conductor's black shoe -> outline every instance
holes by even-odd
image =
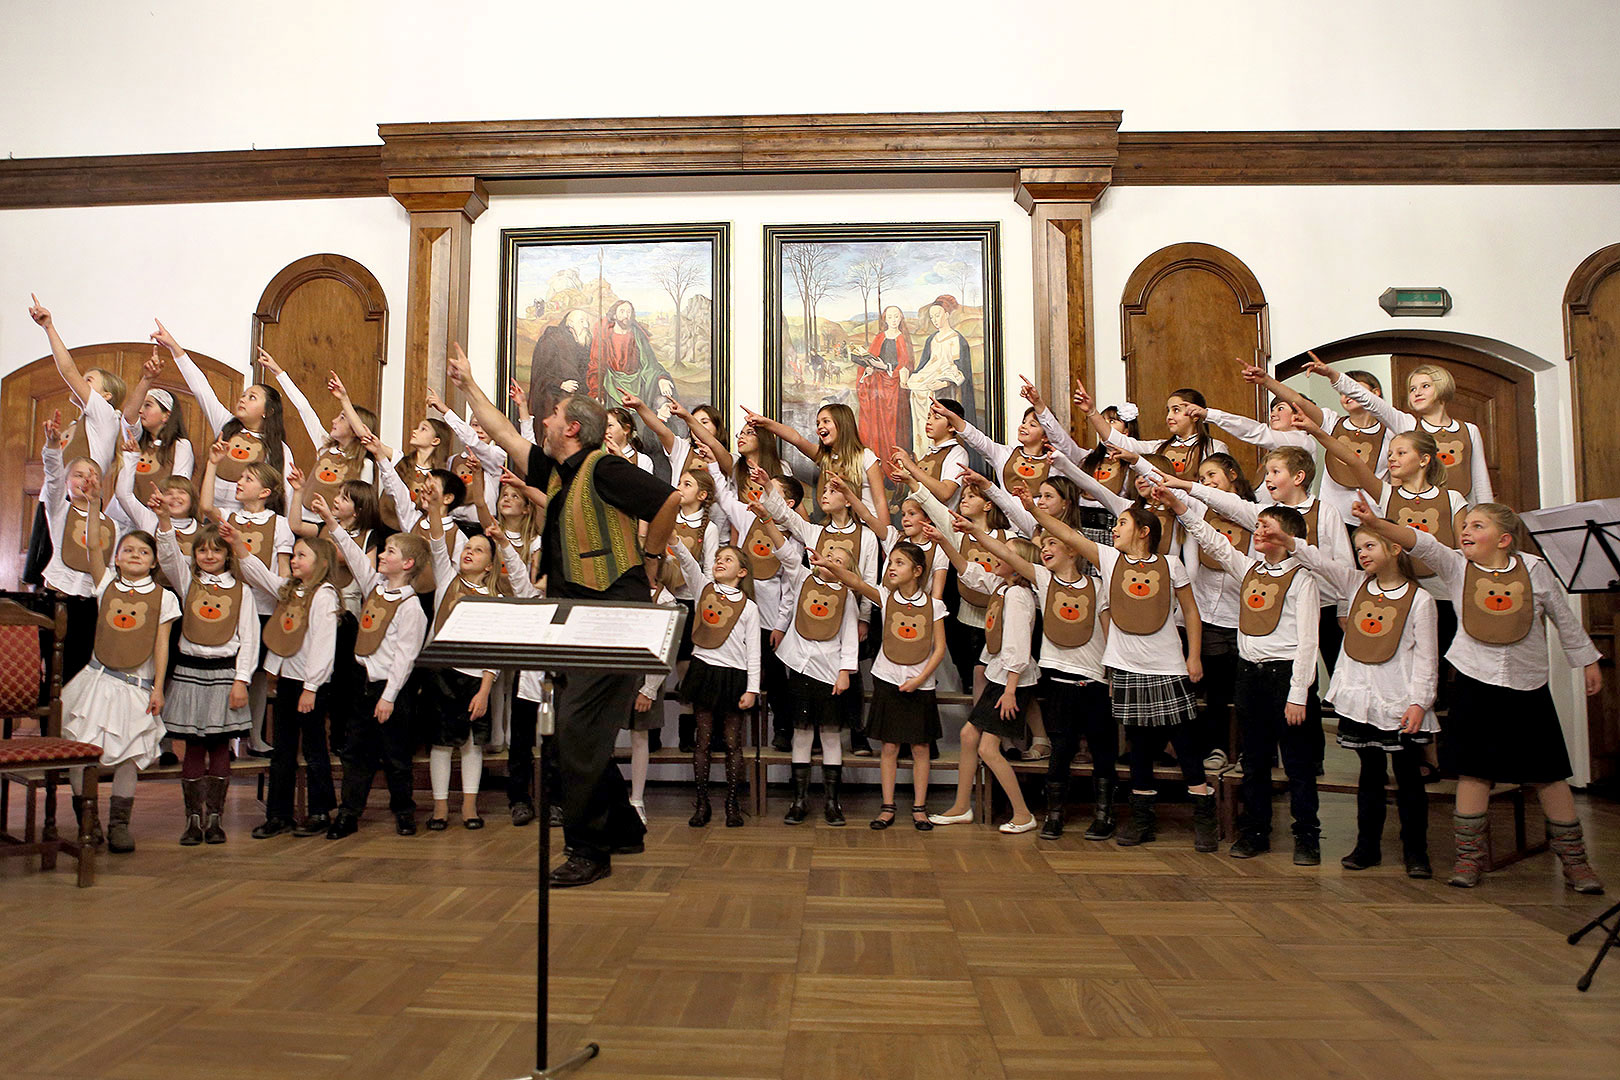
[[[326,833],[326,839],[331,840],[336,840],[352,835],[358,831],[358,816],[351,812],[339,809],[331,818],[331,822]]]
[[[1422,880],[1431,879],[1433,875],[1432,868],[1426,853],[1407,853],[1404,860],[1406,873],[1409,878]]]
[[[298,837],[310,837],[325,834],[330,826],[329,814],[322,813],[305,817],[293,830],[293,836]]]
[[[251,835],[253,839],[263,839],[273,837],[293,830],[294,824],[289,820],[277,818],[268,818],[252,830]]]
[[[396,814],[396,833],[401,836],[411,836],[417,834],[417,827],[413,812],[401,812]]]
[[[610,849],[610,853],[614,855],[635,855],[644,853],[645,849],[644,843],[640,838],[630,842],[614,844]]]
[[[525,802],[519,802],[512,805],[510,809],[512,823],[516,828],[531,824],[536,818],[536,811],[532,804]]]
[[[1316,836],[1297,836],[1294,841],[1293,864],[1299,866],[1315,866],[1321,863],[1320,841]]]
[[[550,883],[552,888],[564,888],[588,885],[611,875],[611,868],[609,862],[599,862],[576,855],[568,858],[564,864],[553,871],[550,877]]]
[[[554,805],[550,807],[549,818],[549,826],[552,828],[561,828],[564,824],[564,818],[562,808],[558,805]]]

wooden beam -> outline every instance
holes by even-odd
[[[388,192],[387,179],[381,168],[381,146],[354,146],[190,153],[0,160],[0,209],[385,196]]]

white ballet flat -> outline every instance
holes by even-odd
[[[643,825],[646,826],[648,821],[645,805],[642,801],[634,800],[630,800],[630,804],[638,815]]]
[[[944,826],[957,824],[970,823],[974,820],[971,810],[960,815],[930,814],[928,819],[931,824],[938,826]]]
[[[999,832],[1010,835],[1026,833],[1035,829],[1039,824],[1038,819],[1031,815],[1028,821],[1021,823],[1009,822],[1002,824],[999,828]]]

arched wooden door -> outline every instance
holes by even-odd
[[[363,264],[335,253],[303,257],[284,268],[268,284],[254,314],[252,345],[268,350],[308,398],[325,425],[329,425],[339,409],[326,387],[328,372],[336,370],[355,404],[378,411],[383,367],[387,357],[387,301],[379,282]],[[312,466],[315,450],[302,424],[289,408],[286,415],[286,439],[297,461],[306,471]],[[423,403],[407,403],[407,415],[419,416]]]
[[[12,481],[0,485],[0,583],[9,589],[18,587],[43,475],[40,452],[42,442],[41,423],[58,408],[67,420],[78,413],[49,354],[7,375],[0,387],[0,473]],[[81,370],[99,367],[112,371],[133,387],[151,353],[150,341],[99,344],[74,348],[72,353]],[[170,362],[156,384],[173,392],[197,454],[199,476],[212,436],[204,414],[190,394],[174,365]],[[242,373],[192,350],[188,354],[199,364],[222,402],[233,404],[244,386]]]
[[[1172,390],[1191,386],[1203,391],[1209,406],[1244,416],[1262,417],[1262,394],[1240,377],[1240,361],[1266,366],[1270,355],[1267,304],[1258,280],[1240,259],[1219,247],[1198,243],[1181,243],[1162,248],[1140,263],[1127,282],[1121,304],[1121,324],[1127,396],[1140,407],[1143,438],[1165,438],[1164,404]],[[1246,470],[1257,465],[1258,455],[1227,439]]]
[[[1620,243],[1600,249],[1581,263],[1568,284],[1564,300],[1565,343],[1571,374],[1577,500],[1620,497],[1620,415],[1614,406],[1614,374],[1620,370]],[[1586,627],[1603,656],[1604,686],[1599,699],[1588,703],[1588,736],[1593,781],[1614,781],[1620,774],[1620,687],[1616,686],[1616,614],[1620,607],[1620,598],[1612,594],[1589,594],[1584,600]]]

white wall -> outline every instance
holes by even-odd
[[[490,0],[448,6],[431,0],[286,0],[270,6],[195,0],[8,0],[0,53],[0,152],[22,157],[374,142],[378,122],[555,117],[1029,109],[1125,109],[1127,127],[1142,130],[1609,126],[1620,124],[1613,43],[1620,38],[1620,6],[1598,0],[1433,0],[1420,6],[1398,0],[1327,4],[1256,0],[1203,4],[1174,0],[1005,0],[993,5],[967,0],[823,0],[813,6],[722,0],[687,5],[631,0],[605,7]]]

